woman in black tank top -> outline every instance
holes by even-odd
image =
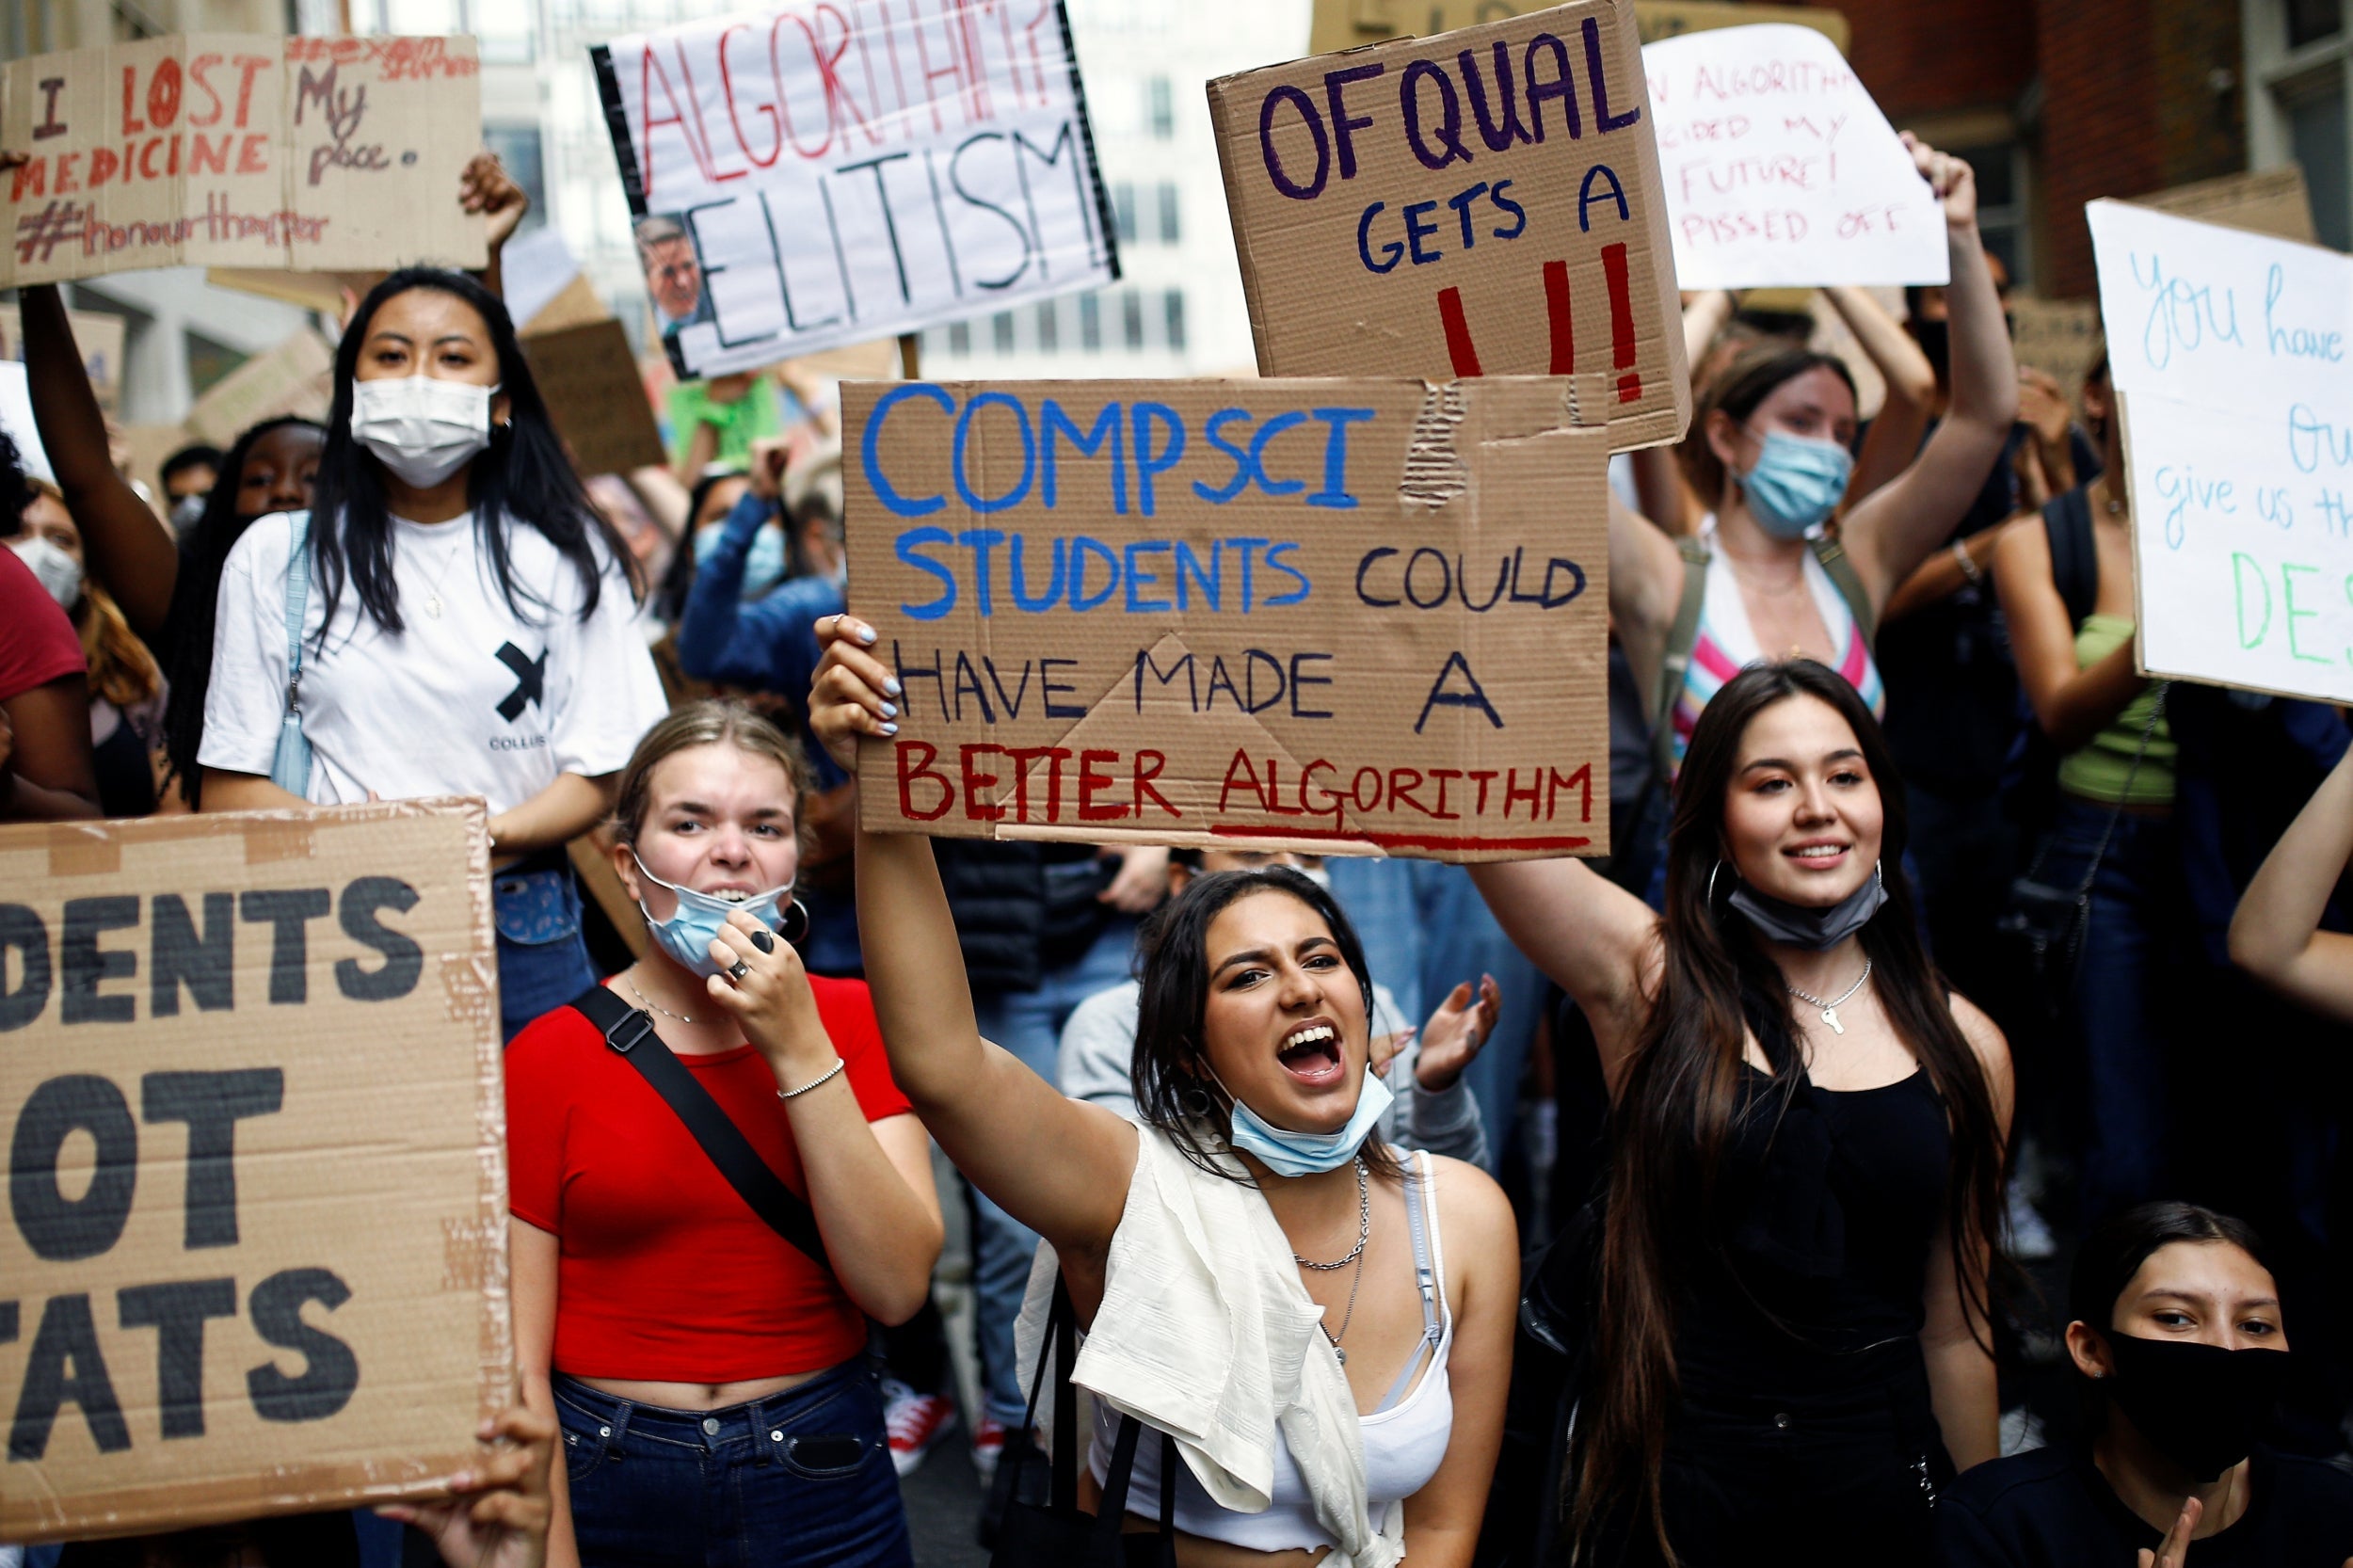
[[[1998,1029],[1942,983],[1921,945],[1908,888],[1878,869],[1903,861],[1902,792],[1877,722],[1848,682],[1817,663],[1750,667],[1722,687],[1699,720],[1676,791],[1663,918],[1573,860],[1480,865],[1472,872],[1507,932],[1577,1001],[1592,1021],[1612,1096],[1609,1173],[1593,1272],[1593,1347],[1579,1394],[1564,1501],[1572,1560],[1710,1568],[1788,1562],[1814,1568],[1925,1563],[1937,1488],[1999,1450],[1986,1289],[2010,1101],[2009,1058]]]

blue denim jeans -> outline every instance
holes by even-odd
[[[2080,1047],[2076,1064],[2079,1195],[2088,1224],[2164,1193],[2169,1133],[2171,1058],[2184,1006],[2175,989],[2190,961],[2191,933],[2177,831],[2171,820],[2119,815],[2091,889],[2089,915],[2073,981],[2073,1033]],[[2070,890],[2081,885],[2113,814],[2109,807],[2063,796],[2039,880]]]
[[[777,1396],[701,1414],[622,1401],[560,1374],[553,1379],[572,1516],[584,1568],[742,1568],[788,1562],[796,1568],[912,1565],[911,1544],[886,1435],[877,1377],[862,1356]]]
[[[574,1000],[597,981],[581,931],[582,904],[570,865],[545,863],[545,856],[535,856],[492,876],[503,1037],[508,1041],[537,1017]]]
[[[1372,978],[1390,988],[1406,1018],[1418,1026],[1456,984],[1493,973],[1502,996],[1497,1030],[1463,1075],[1483,1118],[1492,1165],[1499,1166],[1517,1135],[1517,1093],[1547,993],[1545,978],[1512,943],[1484,904],[1464,866],[1426,860],[1336,857],[1327,861],[1334,896],[1357,931]]]
[[[1130,977],[1136,921],[1114,916],[1080,957],[1047,971],[1035,990],[983,993],[974,997],[979,1032],[1020,1059],[1049,1083],[1056,1083],[1058,1047],[1062,1029],[1080,1001]],[[1026,1410],[1026,1391],[1019,1383],[1013,1334],[1039,1239],[977,1190],[972,1189],[976,1335],[987,1413],[1009,1427],[1017,1426]]]

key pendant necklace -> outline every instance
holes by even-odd
[[[1844,1035],[1845,1030],[1837,1016],[1837,1008],[1852,999],[1868,981],[1872,972],[1872,963],[1867,959],[1857,981],[1835,999],[1826,1001],[1785,982],[1785,985],[1789,994],[1819,1010],[1821,1019],[1837,1034]]]

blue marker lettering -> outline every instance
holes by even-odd
[[[990,550],[1008,536],[1000,531],[991,529],[966,530],[957,536],[956,542],[971,550],[974,559],[977,614],[984,619],[992,615]]]
[[[1042,613],[1050,609],[1063,593],[1066,556],[1066,542],[1058,536],[1051,541],[1051,565],[1049,585],[1042,596],[1032,596],[1026,590],[1023,564],[1024,536],[1017,533],[1010,536],[1009,575],[1011,591],[1016,606],[1025,613]]]
[[[1369,243],[1369,231],[1374,218],[1386,208],[1384,201],[1375,201],[1366,208],[1360,218],[1358,240],[1361,259],[1367,269],[1376,274],[1385,274],[1394,270],[1403,253],[1404,246],[1396,240],[1385,241],[1383,248],[1385,260],[1377,264],[1373,259]]]
[[[1266,607],[1271,608],[1286,606],[1303,601],[1308,598],[1311,584],[1306,575],[1298,568],[1284,562],[1282,556],[1302,547],[1295,541],[1285,541],[1273,546],[1267,552],[1266,565],[1273,570],[1281,572],[1292,578],[1298,584],[1296,590],[1266,600]]]
[[[1251,458],[1246,451],[1225,439],[1221,431],[1225,424],[1236,421],[1248,422],[1254,417],[1245,408],[1225,408],[1210,415],[1205,424],[1205,437],[1211,445],[1233,460],[1236,471],[1226,486],[1214,489],[1199,480],[1193,481],[1193,490],[1201,499],[1214,504],[1223,504],[1231,501],[1247,488],[1251,474]]]
[[[902,563],[937,577],[944,585],[941,598],[923,605],[901,604],[902,613],[914,619],[926,620],[943,617],[952,608],[957,597],[956,578],[952,570],[937,562],[915,552],[922,547],[953,545],[954,537],[946,529],[927,526],[905,531],[895,542],[895,553]]]
[[[1058,432],[1083,456],[1096,457],[1108,439],[1112,456],[1112,488],[1114,513],[1125,516],[1128,509],[1126,465],[1121,405],[1115,401],[1103,405],[1090,429],[1082,436],[1055,400],[1043,399],[1040,413],[1041,442],[1043,447],[1043,503],[1049,511],[1058,504],[1058,489],[1055,442]]]
[[[1239,552],[1241,561],[1241,608],[1243,615],[1250,614],[1254,606],[1253,590],[1253,551],[1266,546],[1271,541],[1260,537],[1229,537],[1225,542]]]
[[[1124,566],[1126,584],[1125,609],[1129,614],[1169,610],[1174,607],[1167,600],[1143,599],[1139,590],[1164,580],[1161,574],[1144,570],[1139,563],[1139,555],[1171,551],[1170,540],[1133,541],[1124,548]]]
[[[1279,414],[1266,421],[1252,440],[1248,456],[1258,488],[1267,495],[1279,497],[1297,493],[1305,488],[1305,482],[1296,480],[1275,481],[1269,476],[1264,466],[1263,452],[1273,438],[1306,421],[1304,413],[1294,410]]]
[[[984,514],[1006,509],[1018,504],[1028,495],[1037,470],[1036,440],[1026,408],[1016,397],[1001,392],[984,392],[974,396],[965,407],[954,427],[952,456],[957,493],[970,510]],[[1023,450],[1023,465],[1019,480],[1006,494],[993,499],[981,497],[971,488],[967,477],[967,454],[971,424],[981,408],[995,403],[1014,410]]]
[[[894,515],[904,517],[924,516],[944,506],[944,497],[936,494],[926,498],[908,498],[899,493],[884,477],[878,458],[878,445],[885,422],[897,404],[910,397],[922,397],[936,402],[948,413],[955,412],[954,400],[939,387],[932,383],[911,382],[900,385],[879,398],[868,417],[861,440],[861,461],[868,483],[877,499]]]
[[[1442,261],[1441,253],[1425,253],[1421,241],[1438,232],[1435,222],[1420,222],[1420,216],[1434,212],[1439,203],[1433,200],[1410,204],[1403,209],[1406,235],[1412,261],[1416,265]]]
[[[1178,539],[1175,546],[1175,552],[1177,607],[1181,612],[1189,608],[1188,577],[1199,584],[1209,609],[1214,613],[1222,609],[1222,542],[1212,541],[1210,563],[1206,573],[1190,542]]]
[[[1071,607],[1076,611],[1083,613],[1098,606],[1108,600],[1117,589],[1120,574],[1120,557],[1099,540],[1081,536],[1072,539],[1070,561]],[[1098,594],[1087,594],[1084,584],[1085,566],[1090,554],[1100,558],[1108,571],[1107,581]]]
[[[1173,408],[1160,403],[1139,402],[1132,406],[1132,451],[1137,471],[1140,512],[1146,517],[1155,515],[1153,477],[1175,467],[1181,457],[1184,445],[1184,423]],[[1152,446],[1151,430],[1156,421],[1167,431],[1168,444],[1156,454]]]
[[[1354,509],[1358,501],[1347,490],[1347,425],[1356,423],[1369,423],[1376,415],[1372,408],[1324,408],[1312,410],[1312,417],[1328,424],[1322,488],[1307,499],[1308,505],[1336,509]]]

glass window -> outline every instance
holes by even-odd
[[[531,201],[518,232],[529,232],[548,222],[548,204],[545,184],[541,136],[537,125],[485,124],[483,135],[485,147],[498,157],[511,179],[521,187]]]
[[[1170,349],[1181,351],[1186,346],[1185,300],[1181,291],[1173,289],[1164,293],[1165,337],[1166,344]]]
[[[1149,112],[1152,136],[1157,139],[1169,139],[1173,137],[1174,126],[1173,97],[1170,80],[1164,76],[1154,76],[1149,81]]]
[[[1080,298],[1080,337],[1082,349],[1089,351],[1098,351],[1102,345],[1102,337],[1099,295],[1090,293]]]
[[[951,324],[948,328],[948,343],[950,354],[959,357],[968,356],[971,349],[971,335],[969,323],[961,321]]]
[[[1134,350],[1143,348],[1144,344],[1143,300],[1140,294],[1132,289],[1122,293],[1121,299],[1123,340],[1128,349]]]
[[[1134,186],[1127,182],[1114,183],[1112,189],[1115,231],[1119,243],[1131,246],[1137,239],[1136,197]]]
[[[1159,238],[1163,244],[1174,245],[1179,243],[1179,193],[1176,184],[1164,182],[1159,184],[1157,192],[1158,202]]]
[[[2321,243],[2342,250],[2353,248],[2353,169],[2348,168],[2346,97],[2342,74],[2332,73],[2331,83],[2323,90],[2299,95],[2283,104],[2293,155],[2302,168],[2310,192],[2316,236]]]
[[[1059,344],[1059,314],[1056,301],[1048,300],[1037,304],[1035,314],[1036,344],[1039,352],[1051,354],[1057,351]]]
[[[1014,351],[1016,344],[1015,318],[1011,312],[1000,312],[994,314],[991,321],[992,345],[998,353],[1008,353]]]
[[[2343,29],[2343,0],[2285,0],[2287,46],[2292,49],[2340,34]]]

